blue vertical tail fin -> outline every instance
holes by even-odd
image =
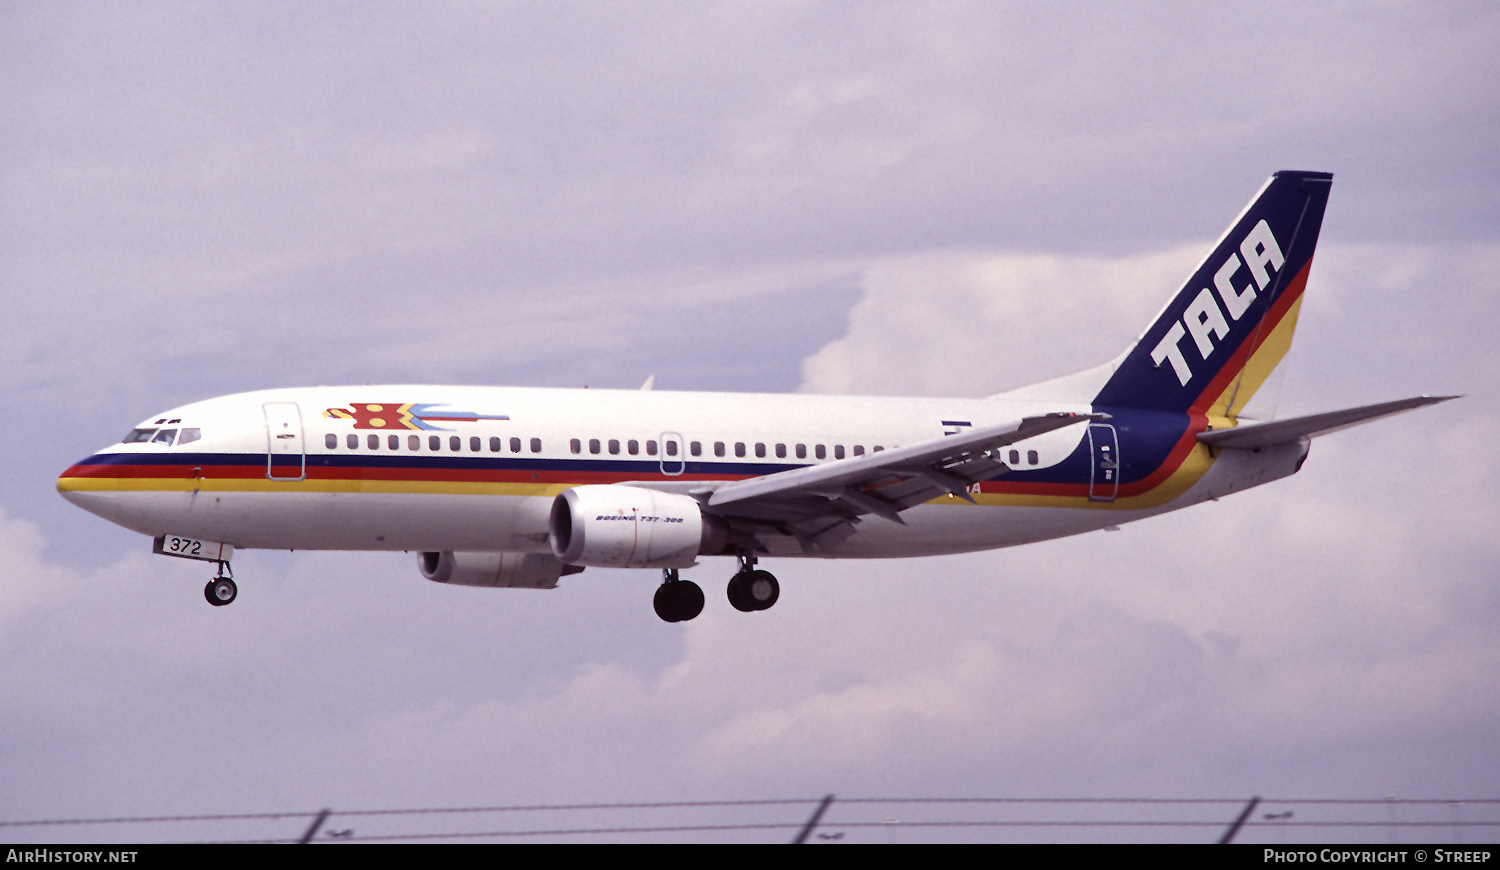
[[[1319,172],[1283,171],[1274,174],[1137,341],[1118,361],[1091,404],[1097,407],[1131,408],[1236,417],[1288,351],[1330,190],[1332,174]]]

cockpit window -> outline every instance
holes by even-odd
[[[159,443],[171,446],[177,433],[177,429],[163,429],[152,439],[152,443]]]
[[[186,428],[182,429],[177,441],[178,446],[197,441],[202,438],[201,432],[201,428]]]
[[[140,428],[132,430],[123,440],[122,443],[128,444],[132,443],[147,442],[151,440],[153,435],[157,432],[157,428]]]

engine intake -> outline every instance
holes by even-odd
[[[557,560],[572,565],[632,568],[682,568],[694,565],[698,556],[722,554],[729,531],[721,519],[703,513],[700,503],[691,497],[625,485],[590,485],[571,488],[554,499],[549,526],[549,541]]]

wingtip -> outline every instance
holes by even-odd
[[[1407,400],[1413,408],[1430,406],[1465,397],[1463,394],[1454,394],[1452,395],[1441,395],[1437,396],[1423,395]]]

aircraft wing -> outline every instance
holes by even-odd
[[[1459,396],[1422,396],[1389,402],[1263,423],[1250,424],[1228,429],[1209,431],[1198,434],[1198,440],[1213,447],[1253,449],[1295,442],[1304,437],[1316,437],[1401,412],[1454,399]]]
[[[915,444],[725,484],[702,497],[705,509],[743,528],[768,527],[796,536],[807,551],[833,545],[852,534],[860,516],[871,514],[904,524],[899,512],[948,493],[973,502],[967,487],[1010,470],[997,456],[997,448],[1105,415],[1055,413],[967,431]]]

